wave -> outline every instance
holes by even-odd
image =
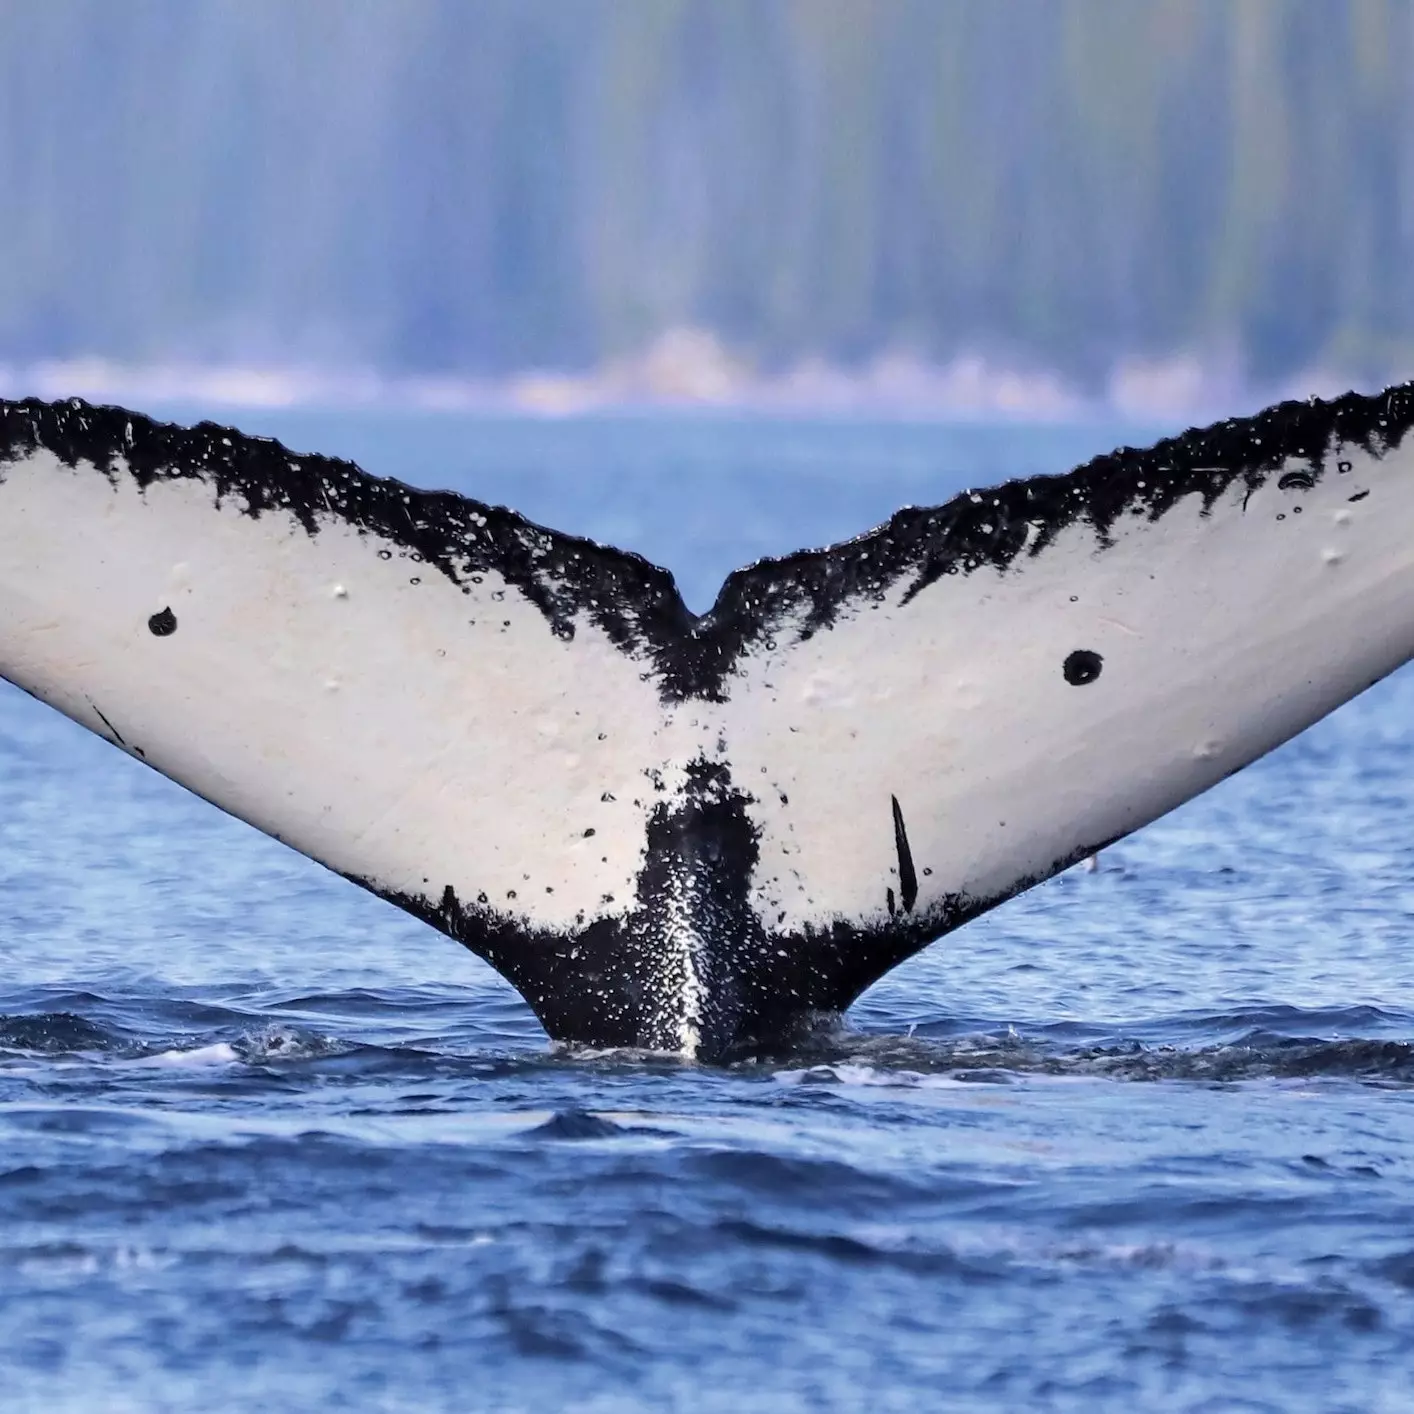
[[[943,1022],[902,1035],[840,1032],[818,1034],[782,1074],[840,1080],[846,1083],[887,1083],[901,1076],[940,1077],[959,1083],[1003,1083],[1027,1077],[1102,1078],[1129,1081],[1187,1081],[1226,1083],[1254,1080],[1332,1078],[1396,1084],[1414,1084],[1414,1017],[1365,1005],[1314,1010],[1275,1005],[1256,1005],[1217,1013],[1187,1013],[1126,1028],[1102,1028],[1072,1021],[992,1031]]]
[[[124,1045],[126,1039],[115,1030],[68,1011],[54,1011],[30,1015],[0,1016],[0,1054],[7,1052],[49,1056],[115,1050]]]
[[[237,1065],[254,1070],[335,1063],[344,1069],[464,1072],[479,1075],[533,1069],[694,1072],[678,1058],[625,1051],[588,1051],[548,1044],[528,1016],[509,1018],[501,1001],[440,986],[303,994],[247,991],[215,996],[107,996],[61,988],[25,997],[33,1009],[0,1010],[0,1057],[166,1066]],[[1307,1009],[1271,1004],[1252,1004],[1215,1012],[1186,1012],[1124,1025],[1039,1020],[1004,1026],[985,1018],[941,1017],[903,1033],[832,1027],[816,1032],[791,1052],[744,1060],[729,1068],[734,1075],[769,1074],[787,1083],[1009,1083],[1028,1078],[1093,1078],[1135,1082],[1184,1081],[1208,1083],[1326,1078],[1395,1085],[1414,1084],[1414,1016],[1369,1005]],[[562,1137],[588,1137],[566,1112]],[[496,1013],[488,1026],[482,1013],[489,1004]]]
[[[1120,1047],[1087,1047],[1072,1051],[1051,1051],[1020,1044],[992,1050],[970,1047],[953,1048],[892,1037],[850,1048],[837,1059],[813,1060],[807,1069],[786,1070],[782,1074],[856,1084],[885,1083],[941,1077],[957,1083],[1008,1083],[1029,1077],[1098,1078],[1135,1082],[1188,1081],[1231,1083],[1256,1080],[1335,1078],[1414,1085],[1414,1042],[1362,1040],[1336,1041],[1274,1039],[1255,1033],[1235,1044],[1208,1048],[1146,1047],[1138,1043]]]

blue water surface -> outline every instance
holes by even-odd
[[[0,692],[0,1410],[28,1411],[425,1410],[1137,1410],[1406,1411],[1414,1366],[1414,676],[1404,672],[1221,787],[1105,854],[1098,872],[1071,871],[949,937],[881,982],[851,1013],[851,1030],[792,1060],[723,1069],[553,1050],[515,994],[470,953],[188,795],[16,691]],[[238,423],[420,483],[452,486],[666,562],[699,609],[734,564],[861,531],[903,502],[937,502],[966,484],[1055,469],[1150,431],[628,418],[544,422],[446,416],[249,413]]]

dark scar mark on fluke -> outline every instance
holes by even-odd
[[[126,748],[127,744],[121,734],[97,705],[90,700],[90,705],[98,717],[111,734],[117,744]]]
[[[1348,497],[1348,501],[1352,503],[1361,501],[1370,495],[1369,489],[1353,494]]]
[[[918,880],[900,805],[896,796],[891,796],[894,836],[899,868],[900,900],[904,912],[911,913],[918,895]],[[890,889],[889,898],[891,905],[893,896]],[[894,908],[890,907],[891,915]]]
[[[169,636],[175,632],[177,627],[177,619],[169,606],[162,609],[148,618],[148,628],[154,636],[161,637]]]
[[[1298,471],[1292,471],[1281,476],[1277,484],[1279,490],[1300,489],[1312,489],[1316,483],[1314,477],[1310,472]]]
[[[1083,686],[1094,682],[1101,674],[1103,660],[1100,654],[1091,650],[1082,649],[1074,651],[1067,656],[1063,665],[1063,674],[1066,682],[1074,686]]]

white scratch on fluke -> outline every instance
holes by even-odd
[[[697,951],[702,943],[697,931],[695,912],[691,905],[694,880],[688,865],[676,859],[671,866],[665,902],[666,926],[666,943],[680,971],[681,981],[677,1001],[677,1049],[688,1059],[697,1059],[702,1040],[701,1027],[704,990],[698,967]]]
[[[1284,405],[1049,476],[971,491],[937,508],[908,508],[857,540],[737,570],[706,616],[689,614],[668,574],[637,557],[535,526],[512,511],[368,476],[353,466],[205,423],[189,430],[86,404],[0,403],[0,673],[168,776],[442,930],[488,960],[519,989],[557,1040],[683,1052],[708,1062],[779,1045],[820,1014],[838,1013],[884,972],[942,934],[1162,814],[1281,742],[1414,656],[1414,389]]]

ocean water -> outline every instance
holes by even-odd
[[[27,1411],[426,1410],[1141,1410],[1404,1411],[1414,1406],[1414,679],[1407,671],[1164,821],[938,943],[868,993],[841,1034],[790,1060],[722,1069],[550,1048],[525,1006],[487,967],[443,938],[206,806],[14,690],[0,693],[0,1409]],[[451,485],[667,562],[699,609],[734,563],[861,530],[902,503],[939,501],[966,484],[1055,469],[1149,430],[998,428],[627,418],[561,422],[264,412],[234,420],[420,483]]]

